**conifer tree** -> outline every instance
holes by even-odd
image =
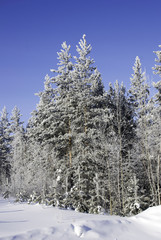
[[[32,146],[35,138],[35,144],[40,144],[40,153],[35,151],[33,157],[35,160],[34,166],[35,165],[39,166],[39,170],[42,169],[45,174],[43,178],[43,191],[45,194],[47,199],[54,205],[63,206],[63,200],[65,196],[70,180],[70,176],[68,176],[69,168],[72,164],[72,144],[71,129],[72,93],[72,78],[70,77],[72,69],[71,54],[69,52],[70,48],[65,41],[62,45],[62,50],[58,54],[58,70],[50,69],[56,75],[50,78],[47,74],[44,85],[44,91],[37,94],[40,98],[39,104],[37,106],[37,110],[33,112],[33,116],[30,122],[30,128],[28,128],[28,138]]]
[[[23,127],[23,123],[20,119],[22,115],[20,114],[20,110],[15,106],[13,110],[12,111],[10,128],[11,136],[11,149],[9,159],[10,157],[11,167],[11,191],[14,195],[19,193],[22,192],[25,187],[25,172],[26,167],[25,162],[25,132]]]
[[[27,151],[28,171],[29,169],[28,178],[28,182],[32,189],[30,187],[30,192],[34,192],[34,197],[40,200],[44,199],[49,189],[49,187],[53,181],[53,176],[50,175],[53,170],[53,166],[54,158],[52,161],[51,157],[52,141],[54,133],[51,127],[51,123],[53,119],[51,108],[52,104],[54,104],[53,97],[54,99],[53,89],[50,82],[50,77],[46,74],[44,84],[44,90],[36,94],[40,97],[39,102],[37,105],[37,109],[32,112],[32,116],[28,123],[27,130]],[[41,175],[41,179],[37,176]]]
[[[61,206],[64,205],[64,200],[68,193],[71,187],[72,183],[72,179],[73,151],[73,146],[72,125],[74,105],[74,98],[75,100],[72,74],[73,66],[72,61],[71,63],[70,44],[69,46],[64,42],[61,50],[58,54],[58,70],[52,69],[50,70],[56,75],[50,79],[51,83],[55,86],[54,93],[55,95],[54,100],[56,104],[53,108],[52,113],[54,117],[54,121],[52,121],[51,126],[53,130],[54,134],[54,150],[56,159],[55,186],[55,190],[56,204]]]
[[[153,145],[152,143],[153,149],[153,156],[155,156],[156,161],[155,165],[157,169],[156,170],[156,174],[157,196],[157,200],[158,198],[157,204],[160,204],[161,202],[161,188],[160,190],[161,182],[161,176],[160,178],[161,172],[161,142],[160,137],[161,121],[161,117],[160,119],[161,113],[161,81],[159,78],[158,82],[157,82],[153,84],[157,91],[157,92],[154,97],[155,98],[155,102],[153,105],[153,120],[152,118],[153,126],[153,137],[154,135],[153,141]],[[160,78],[161,76],[161,52],[159,49],[158,51],[154,51],[157,57],[154,62],[158,63],[153,67],[154,73],[155,74],[159,75]],[[161,45],[158,46],[161,47]]]
[[[4,189],[2,190],[5,190],[6,183],[8,186],[8,183],[10,179],[10,164],[8,156],[9,156],[10,150],[10,136],[9,125],[8,114],[5,106],[2,110],[1,114],[0,123],[0,176],[1,186],[4,186]]]
[[[156,65],[152,68],[154,70],[154,74],[156,74],[160,76],[161,78],[161,51],[155,51],[153,52],[157,55],[157,59],[156,57],[155,62],[158,64],[154,64]],[[154,83],[154,86],[157,90],[158,91],[156,95],[155,96],[157,104],[161,105],[161,80],[160,80],[156,83]],[[161,47],[161,45],[158,46]]]
[[[146,78],[145,73],[146,72],[142,73],[142,69],[140,60],[138,56],[137,56],[135,60],[135,63],[133,68],[134,74],[133,72],[131,79],[130,77],[131,82],[131,86],[129,91],[130,95],[131,102],[133,102],[135,109],[136,119],[139,120],[144,114],[145,116],[145,107],[148,99],[149,93],[149,87],[146,82]]]
[[[101,192],[102,187],[101,184],[102,171],[105,164],[103,156],[103,150],[101,144],[101,134],[99,130],[105,125],[105,115],[108,116],[109,112],[107,108],[105,108],[105,100],[106,98],[104,88],[102,82],[101,76],[97,69],[93,66],[94,60],[89,57],[92,48],[90,44],[87,44],[85,34],[80,41],[77,47],[78,57],[75,57],[76,63],[73,70],[72,75],[74,79],[74,88],[76,99],[76,101],[72,131],[73,131],[74,141],[74,149],[73,149],[76,162],[75,167],[78,170],[74,172],[74,184],[73,188],[72,197],[76,199],[75,203],[75,207],[81,211],[96,211],[97,207],[103,205],[103,195]],[[76,197],[79,196],[79,199]]]
[[[132,74],[131,83],[131,87],[129,91],[131,95],[130,96],[135,108],[136,117],[137,129],[137,136],[139,144],[137,146],[136,144],[136,149],[138,157],[138,161],[137,166],[138,164],[139,168],[137,172],[137,174],[141,174],[140,176],[138,175],[136,176],[138,177],[140,182],[139,183],[140,186],[144,186],[145,197],[146,197],[151,194],[152,203],[155,204],[156,202],[156,188],[154,178],[153,164],[151,160],[149,141],[149,122],[147,117],[148,113],[148,104],[149,98],[148,100],[149,92],[149,87],[146,82],[146,80],[145,71],[143,74],[142,71],[140,60],[137,56],[136,59],[135,64],[133,68],[134,72],[134,74]],[[140,173],[139,169],[142,169]]]
[[[121,210],[122,214],[125,214],[125,201],[127,193],[127,187],[129,178],[132,173],[133,169],[131,158],[131,152],[133,147],[133,143],[135,138],[135,131],[134,112],[133,108],[131,104],[126,95],[126,90],[123,84],[119,85],[118,81],[117,80],[113,88],[111,84],[108,93],[108,101],[107,103],[113,115],[112,124],[113,129],[116,135],[116,143],[117,149],[115,153],[116,164],[115,165],[115,170],[118,174],[116,178],[117,179],[117,183],[116,184],[118,187],[117,191],[117,195],[119,206]]]
[[[156,205],[160,204],[160,179],[161,181],[160,174],[160,157],[161,149],[160,132],[161,128],[160,113],[160,108],[158,104],[156,104],[156,99],[154,95],[154,98],[150,99],[150,100],[147,105],[148,111],[147,117],[148,125],[148,133],[147,131],[148,137],[149,153],[150,157],[151,167],[150,169],[153,183],[155,191],[154,194],[155,194],[152,200],[152,204]]]

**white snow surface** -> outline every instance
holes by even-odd
[[[93,240],[161,240],[161,206],[154,207],[150,208],[134,217],[125,217],[102,215],[97,215],[80,213],[70,210],[62,210],[57,208],[36,204],[25,204],[16,203],[12,200],[5,200],[0,197],[0,240],[61,240],[77,240],[75,239]]]

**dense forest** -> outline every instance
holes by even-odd
[[[77,56],[72,57],[70,53],[70,47],[64,42],[61,50],[58,54],[58,69],[51,69],[51,76],[45,75],[44,90],[38,93],[39,101],[26,127],[22,126],[20,110],[15,106],[9,119],[5,106],[1,112],[0,125],[0,192],[4,197],[13,196],[19,201],[23,201],[44,203],[64,208],[70,208],[81,212],[94,213],[106,212],[110,214],[117,214],[122,216],[135,214],[151,206],[159,205],[161,201],[161,80],[153,84],[156,91],[155,95],[151,97],[150,87],[147,83],[146,74],[142,69],[140,58],[136,57],[130,81],[131,85],[129,90],[117,81],[113,84],[109,83],[109,89],[105,92],[100,73],[94,65],[94,60],[90,58],[91,45],[87,43],[85,34],[76,47]],[[153,69],[154,73],[161,77],[161,51],[156,51]]]

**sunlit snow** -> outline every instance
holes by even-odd
[[[95,239],[100,240],[161,240],[161,206],[154,207],[150,208],[134,217],[125,217],[101,215],[84,214],[69,210],[61,210],[57,208],[34,204],[32,205],[16,203],[0,198],[0,240],[59,240],[74,240],[78,239],[93,240]]]

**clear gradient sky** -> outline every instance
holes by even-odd
[[[100,72],[106,89],[108,89],[109,82],[115,82],[116,78],[119,82],[123,82],[129,89],[130,81],[130,77],[133,71],[132,68],[137,55],[140,57],[143,69],[146,69],[150,81],[154,81],[155,77],[152,73],[152,67],[155,63],[154,61],[155,57],[154,50],[159,50],[158,45],[161,45],[161,0],[61,0],[0,0],[0,112],[5,104],[9,114],[15,105],[19,107],[23,116],[22,119],[26,122],[39,100],[39,98],[33,94],[42,90],[45,74],[52,76],[49,69],[57,67],[57,53],[61,48],[62,41],[67,41],[71,46],[71,54],[76,55],[75,47],[84,33],[86,34],[87,40],[93,47],[91,56],[95,59],[95,64]]]

